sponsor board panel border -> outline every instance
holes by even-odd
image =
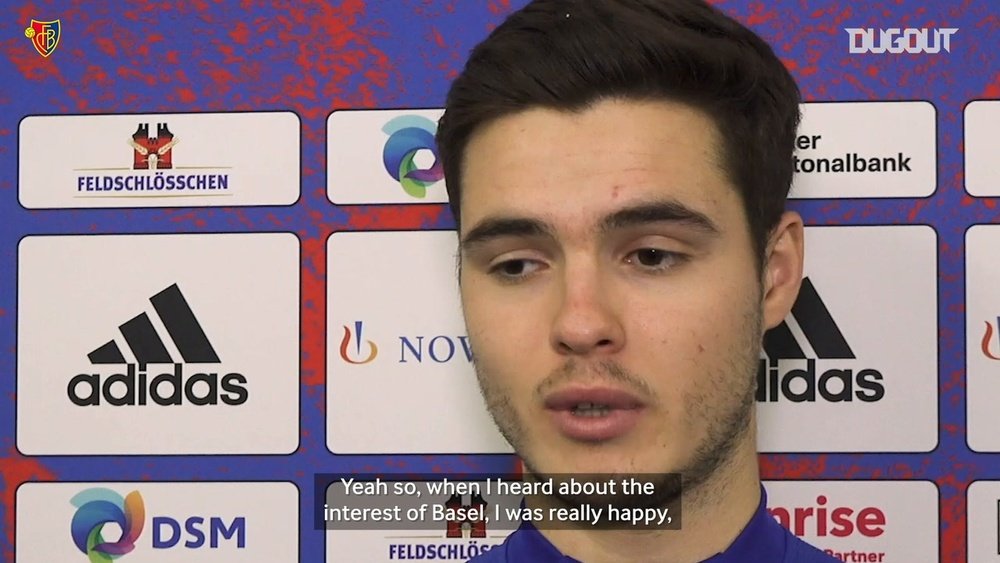
[[[296,539],[297,562],[302,563],[303,542],[302,537],[304,531],[302,525],[302,489],[295,481],[277,479],[273,480],[234,480],[230,481],[212,480],[195,480],[189,479],[168,481],[158,480],[141,481],[133,480],[97,480],[93,481],[77,480],[67,480],[49,481],[29,480],[20,482],[15,488],[13,497],[14,505],[11,510],[14,514],[13,529],[14,538],[17,538],[17,526],[19,518],[17,512],[18,500],[21,487],[28,484],[39,485],[68,484],[113,486],[118,485],[148,485],[202,484],[206,485],[221,484],[289,484],[295,488],[297,509],[296,514],[296,529],[298,533]],[[17,561],[17,546],[12,544],[13,561]]]
[[[330,436],[330,415],[327,396],[330,388],[329,381],[330,370],[334,363],[332,351],[327,348],[324,381],[320,402],[324,405],[323,416],[324,447],[328,453],[340,457],[360,457],[376,455],[450,456],[461,455],[474,455],[478,457],[501,459],[508,459],[515,455],[511,452],[500,452],[467,454],[463,452],[448,451],[440,452],[410,452],[403,454],[389,450],[374,452],[337,452],[331,449]],[[329,247],[330,241],[335,235],[342,234],[395,233],[455,233],[457,242],[457,233],[456,229],[439,228],[417,229],[390,229],[381,228],[366,230],[332,230],[324,241],[323,248],[324,264],[329,264]],[[326,283],[324,290],[324,303],[322,312],[323,320],[323,332],[322,336],[325,349],[329,338],[329,302],[327,298],[331,289],[329,281],[330,277],[328,268]]]
[[[235,235],[248,236],[278,234],[294,236],[296,241],[298,288],[298,305],[295,310],[298,334],[297,375],[297,416],[298,420],[295,446],[285,453],[255,453],[251,452],[235,453],[176,453],[172,454],[154,453],[78,454],[34,454],[23,451],[19,440],[20,410],[18,387],[18,376],[21,359],[21,355],[17,345],[20,334],[20,307],[14,306],[14,365],[13,446],[15,451],[24,457],[83,458],[114,457],[198,457],[221,456],[229,458],[235,456],[253,456],[286,457],[295,455],[302,447],[303,396],[305,389],[301,379],[304,335],[303,324],[303,302],[304,294],[302,237],[294,231],[272,230],[274,231],[210,231],[193,233],[187,232],[99,233],[54,233],[26,234],[19,237],[16,246],[15,269],[14,273],[15,279],[13,296],[15,305],[19,304],[21,271],[21,243],[28,238],[126,237],[161,236],[197,237],[219,235]]]
[[[761,485],[765,487],[770,483],[783,483],[787,482],[796,483],[878,483],[886,482],[895,483],[927,483],[934,486],[936,501],[936,516],[938,528],[938,533],[934,536],[938,547],[938,562],[944,561],[944,543],[942,539],[944,535],[943,500],[940,486],[937,481],[931,479],[917,478],[910,479],[890,478],[859,478],[841,479],[827,478],[819,479],[797,478],[781,478],[777,479],[761,479]]]
[[[965,426],[963,434],[963,442],[968,451],[977,454],[991,454],[1000,453],[1000,448],[993,450],[982,450],[974,448],[969,440],[969,429],[970,403],[968,399],[969,359],[968,349],[970,340],[970,336],[967,332],[970,312],[968,307],[969,295],[968,267],[969,263],[968,240],[969,234],[973,229],[984,230],[993,230],[1000,234],[1000,223],[984,223],[980,222],[967,225],[962,234],[962,259],[961,266],[962,270],[961,297],[963,308],[962,316],[965,322],[960,324],[960,328],[965,335],[961,342],[963,395],[964,403]]]
[[[1000,185],[997,186],[998,193],[991,195],[979,195],[975,194],[969,189],[968,180],[968,174],[969,166],[967,146],[967,111],[969,106],[975,103],[990,102],[998,106],[998,113],[1000,113],[1000,98],[988,98],[974,97],[967,100],[961,107],[961,137],[959,142],[962,147],[961,154],[962,189],[965,196],[973,198],[977,200],[988,200],[1000,198]],[[984,223],[974,223],[969,227],[979,224],[986,224]]]
[[[876,104],[895,103],[924,103],[930,105],[933,113],[934,172],[933,182],[930,192],[917,196],[910,195],[890,196],[884,196],[874,195],[865,197],[855,196],[809,197],[797,197],[789,194],[787,202],[824,201],[860,201],[873,200],[893,202],[903,200],[921,201],[930,199],[936,195],[940,188],[940,171],[941,159],[939,138],[940,134],[939,111],[933,100],[921,98],[893,99],[882,98],[876,99],[863,99],[808,100],[803,100],[800,105]],[[797,135],[802,133],[797,131]]]
[[[396,202],[376,201],[364,203],[337,203],[331,196],[331,181],[329,172],[330,136],[331,138],[329,122],[331,116],[337,113],[348,113],[357,112],[374,113],[396,111],[444,111],[443,107],[427,106],[423,107],[411,106],[381,106],[372,108],[360,107],[352,107],[336,108],[328,112],[323,119],[324,135],[323,158],[325,182],[323,192],[327,203],[338,207],[349,208],[376,206],[401,206],[405,207],[416,206],[442,206],[449,210],[450,217],[450,205],[448,201],[437,202],[419,201],[408,201]],[[442,182],[448,182],[445,177]],[[357,231],[341,231],[345,232],[359,232]]]
[[[24,211],[36,212],[57,211],[118,210],[191,210],[237,208],[241,209],[256,208],[291,208],[301,204],[303,196],[303,123],[302,116],[290,107],[285,109],[196,111],[163,111],[108,113],[30,113],[22,115],[17,124],[17,135],[15,140],[14,171],[13,176],[16,184],[17,204]],[[286,114],[294,116],[297,122],[298,142],[299,147],[297,168],[298,178],[297,194],[294,201],[284,204],[236,204],[209,206],[193,206],[189,205],[177,206],[97,206],[75,207],[27,207],[22,200],[21,176],[21,130],[23,122],[30,117],[109,117],[132,116],[178,115],[245,114]]]

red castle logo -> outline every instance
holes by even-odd
[[[172,168],[172,149],[179,141],[169,130],[166,123],[156,123],[156,135],[151,137],[149,133],[149,124],[140,124],[128,143],[133,149],[133,170],[159,170]]]
[[[487,528],[485,519],[474,520],[467,518],[464,520],[447,520],[446,537],[451,538],[463,538],[463,529],[470,530],[470,538],[486,538]],[[479,493],[471,495],[470,504],[464,504],[461,495],[453,494],[445,504],[445,507],[451,510],[463,509],[464,512],[468,512],[472,509],[476,509],[481,514],[485,514],[485,508],[488,504]]]

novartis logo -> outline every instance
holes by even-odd
[[[938,28],[934,29],[920,28],[890,28],[886,29],[864,28],[844,28],[850,37],[849,52],[853,54],[873,53],[877,54],[890,53],[939,53],[943,50],[950,53],[950,39],[957,32],[959,28]]]

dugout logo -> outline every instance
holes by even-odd
[[[854,54],[874,53],[878,54],[891,53],[895,54],[904,53],[914,54],[918,53],[937,54],[943,50],[950,53],[951,37],[957,32],[959,28],[938,28],[934,29],[918,28],[891,28],[885,29],[863,28],[844,28],[849,36],[849,53]]]
[[[132,491],[125,498],[110,489],[94,488],[80,492],[69,501],[77,510],[72,519],[70,528],[72,539],[77,548],[93,563],[98,563],[112,561],[130,553],[135,549],[136,542],[143,531],[145,516],[145,509],[142,497],[138,491]],[[121,537],[113,542],[106,541],[103,535],[103,527],[108,524],[115,524],[121,529]]]
[[[990,323],[989,321],[985,322],[985,329],[981,344],[981,348],[984,355],[991,360],[1000,360],[1000,317],[998,317],[995,324]]]
[[[61,21],[57,20],[45,22],[32,19],[29,26],[25,30],[25,35],[31,42],[36,51],[42,56],[46,58],[53,53],[58,46],[61,35]]]
[[[788,401],[797,403],[823,401],[834,403],[859,401],[864,402],[877,402],[885,396],[882,373],[872,368],[855,369],[856,355],[809,277],[803,279],[801,289],[788,318],[779,325],[765,333],[763,344],[765,359],[760,359],[758,372],[756,398],[758,402],[774,403]],[[784,360],[806,360],[805,368],[781,369]],[[793,330],[791,322],[795,324],[812,352],[808,354]]]
[[[381,129],[389,136],[383,148],[383,162],[386,172],[399,183],[406,194],[414,198],[422,199],[427,196],[427,188],[444,179],[443,166],[440,161],[435,140],[436,124],[428,118],[415,115],[402,115],[391,120]],[[429,151],[434,160],[429,168],[420,168],[414,160],[421,151]]]
[[[151,403],[164,406],[188,404],[199,406],[223,404],[234,406],[244,404],[248,399],[247,378],[241,373],[227,372],[214,366],[222,363],[198,319],[178,285],[174,284],[152,296],[149,300],[166,334],[161,334],[145,311],[119,325],[119,333],[134,359],[128,360],[114,337],[86,355],[93,366],[117,366],[119,370],[109,375],[98,372],[79,373],[70,380],[67,389],[68,398],[77,406],[143,406]],[[154,372],[149,366],[172,366]],[[167,350],[168,341],[177,351]],[[198,367],[207,364],[210,368]]]

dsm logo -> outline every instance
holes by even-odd
[[[129,553],[134,550],[136,541],[143,532],[145,517],[144,501],[138,491],[133,491],[123,498],[117,493],[109,489],[93,488],[81,492],[71,499],[71,504],[78,508],[71,521],[71,533],[74,544],[83,554],[87,555],[91,563],[111,561]],[[108,543],[103,536],[103,527],[108,524],[114,524],[122,531],[118,541]]]
[[[76,547],[93,563],[107,563],[130,553],[135,549],[144,531],[146,509],[143,498],[138,491],[133,491],[124,497],[111,489],[103,488],[91,488],[78,493],[69,501],[77,509],[71,521],[71,536]],[[169,549],[179,547],[188,549],[207,548],[212,549],[234,544],[237,549],[244,549],[246,545],[246,518],[241,516],[232,518],[192,516],[177,518],[173,516],[160,515],[151,517],[151,547],[155,550]],[[103,534],[105,525],[116,525],[121,531],[121,538],[114,542],[106,541]]]
[[[404,115],[390,120],[382,129],[389,136],[383,148],[383,163],[387,172],[397,181],[409,196],[422,199],[428,194],[426,189],[444,178],[443,166],[439,160],[438,151],[434,138],[437,126],[433,121],[424,117],[412,115]],[[426,151],[430,153],[434,160],[428,168],[420,168],[416,161],[418,155]]]

